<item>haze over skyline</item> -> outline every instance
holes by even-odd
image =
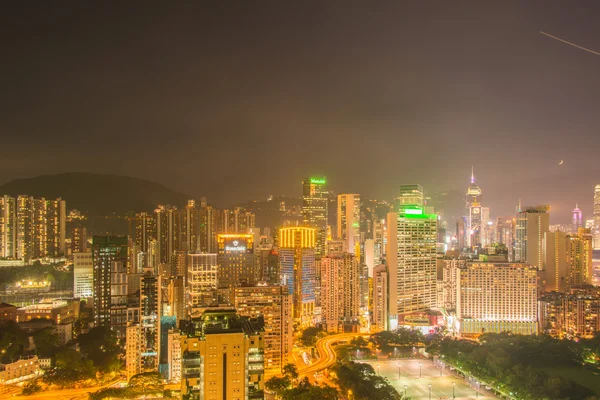
[[[598,166],[600,78],[600,58],[539,34],[540,30],[599,52],[600,28],[595,20],[600,8],[595,2],[575,7],[559,2],[505,2],[494,4],[470,2],[402,4],[393,2],[371,5],[356,3],[298,4],[266,3],[261,7],[249,4],[155,4],[130,2],[126,4],[73,4],[67,8],[44,3],[7,5],[1,17],[0,35],[5,61],[0,66],[1,112],[0,182],[49,173],[80,171],[126,175],[156,181],[181,192],[228,204],[280,194],[299,197],[302,177],[325,174],[335,192],[358,192],[366,197],[388,199],[397,194],[400,183],[421,183],[429,194],[450,189],[466,191],[472,166],[492,215],[511,215],[520,197],[523,204],[551,204],[552,223],[567,222],[576,202],[589,219],[594,185],[600,182]]]

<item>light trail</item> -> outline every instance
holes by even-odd
[[[600,56],[600,53],[568,41],[552,35],[542,31],[540,31],[541,34],[551,38],[569,45],[574,47],[588,52],[596,55]]]

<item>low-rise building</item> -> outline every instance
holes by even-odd
[[[0,364],[0,384],[13,384],[35,378],[41,374],[41,367],[37,356],[30,356],[28,357],[23,357],[19,360],[8,364]]]
[[[38,303],[23,307],[17,309],[17,322],[26,322],[35,319],[47,319],[53,321],[53,323],[58,324],[71,323],[77,320],[79,316],[80,303],[76,300],[54,299],[55,300],[44,299]]]

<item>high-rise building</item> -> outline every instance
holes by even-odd
[[[11,259],[17,258],[17,221],[16,202],[14,198],[9,196],[2,196],[0,199],[0,257]]]
[[[208,399],[253,399],[264,390],[264,363],[263,328],[261,321],[239,316],[234,309],[214,309],[205,311],[201,317],[192,319],[182,330],[181,345],[182,354],[181,381],[181,392],[184,397],[190,395],[195,398]]]
[[[249,234],[220,234],[217,236],[218,252],[217,262],[218,264],[218,279],[219,287],[224,288],[232,288],[236,286],[253,285],[257,283],[258,279],[258,269],[255,262],[254,250],[253,235]]]
[[[91,250],[86,252],[79,252],[74,254],[74,282],[73,297],[81,299],[93,298],[94,290],[94,268]]]
[[[30,196],[26,196],[20,195],[17,199],[17,257],[29,263],[32,259],[48,257],[58,257],[66,254],[66,204],[63,199],[47,200],[43,198],[37,199]]]
[[[302,326],[308,326],[314,323],[316,271],[315,249],[318,233],[315,228],[301,227],[287,227],[279,230],[279,256],[281,279],[281,284],[287,287],[288,293],[293,296],[293,317],[300,322]]]
[[[125,355],[126,373],[128,381],[131,377],[143,372],[142,359],[142,326],[138,323],[127,325],[126,330]]]
[[[127,319],[127,278],[128,264],[130,260],[129,251],[129,240],[127,236],[94,236],[92,244],[92,256],[94,271],[93,279],[94,289],[94,320],[95,326],[108,326],[116,332],[118,338],[125,339]]]
[[[540,206],[519,208],[516,221],[516,233],[514,251],[515,255],[514,262],[520,262],[529,264],[538,269],[542,269],[542,243],[545,233],[549,231],[549,206],[545,205]]]
[[[184,240],[182,247],[183,250],[190,252],[195,252],[200,250],[200,235],[201,213],[194,200],[188,200],[188,203],[185,209],[185,215],[182,221],[182,228]]]
[[[538,269],[524,263],[502,263],[472,262],[466,264],[466,268],[460,268],[457,278],[457,317],[460,322],[460,332],[464,335],[478,335],[489,332],[498,333],[508,331],[517,334],[538,334]]]
[[[337,215],[337,238],[344,242],[344,252],[358,255],[357,247],[360,246],[360,218],[361,214],[360,207],[360,194],[338,194]]]
[[[328,213],[328,193],[326,189],[326,178],[308,178],[303,181],[303,202],[302,211],[304,224],[308,226],[316,229],[315,254],[322,257],[325,251],[325,246],[327,239]]]
[[[161,309],[162,302],[161,297],[162,290],[161,283],[161,276],[149,273],[145,273],[141,277],[140,304],[141,348],[141,360],[143,372],[149,372],[158,371],[160,355],[160,318],[162,314]]]
[[[181,382],[182,351],[181,348],[181,332],[177,329],[171,329],[168,333],[168,373],[167,380],[171,383],[176,384]]]
[[[418,196],[410,200],[405,195],[406,201],[401,200],[398,212],[388,214],[387,264],[389,276],[389,296],[390,328],[395,330],[397,319],[406,314],[426,311],[437,305],[437,269],[436,265],[437,221],[437,214],[428,213],[422,203],[411,204],[409,201],[420,201]]]
[[[546,292],[556,291],[557,292],[565,292],[569,286],[569,269],[566,250],[567,244],[567,235],[561,231],[555,231],[553,232],[546,232],[543,242],[542,251],[542,263],[541,282],[542,290]]]
[[[355,255],[348,253],[329,255],[322,258],[320,262],[321,276],[321,315],[323,324],[328,332],[333,332],[356,331],[358,326],[358,321],[360,314],[360,280],[361,272],[360,263]]]
[[[441,258],[437,260],[438,268],[438,280],[441,284],[441,302],[439,302],[439,306],[448,310],[455,310],[457,302],[457,276],[459,269],[466,267],[466,260],[450,257],[446,258]]]
[[[380,264],[374,268],[373,273],[373,320],[372,322],[374,331],[388,330],[389,313],[388,298],[388,275],[387,266],[384,264]]]
[[[85,252],[87,248],[87,231],[86,227],[82,226],[77,226],[72,229],[71,248],[72,254],[83,252]]]
[[[579,208],[577,204],[575,208],[572,212],[572,232],[577,233],[579,228],[584,227],[583,223],[582,212]]]
[[[134,231],[130,232],[135,240],[135,243],[142,252],[149,252],[151,242],[157,238],[156,229],[156,224],[155,215],[150,213],[142,212],[137,214],[132,218],[130,219],[130,223],[134,223]]]
[[[234,301],[235,307],[239,315],[254,318],[264,318],[264,360],[265,380],[282,373],[283,366],[287,364],[292,351],[293,339],[292,297],[284,286],[262,286],[240,287],[235,288]]]
[[[218,278],[218,273],[217,254],[208,254],[202,253],[200,254],[188,254],[186,292],[188,315],[193,315],[216,302],[217,298]]]
[[[181,249],[182,239],[182,213],[176,207],[170,206],[159,205],[155,212],[156,234],[156,238],[158,242],[158,259],[159,263],[169,263],[174,252]]]
[[[466,237],[466,245],[473,248],[481,245],[481,233],[482,227],[481,204],[482,192],[479,186],[475,184],[473,169],[472,170],[470,185],[467,190],[466,199],[467,216]]]
[[[200,251],[207,253],[217,253],[216,235],[217,233],[216,210],[211,206],[206,205],[201,208],[200,217]]]
[[[579,232],[576,234],[567,235],[566,254],[569,271],[569,288],[576,287],[592,283],[592,255],[593,250],[592,241],[592,236],[590,230],[585,228],[579,228]]]
[[[593,243],[594,249],[600,249],[600,184],[595,186],[593,208]]]

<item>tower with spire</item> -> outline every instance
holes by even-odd
[[[467,224],[466,231],[467,246],[474,247],[481,244],[482,216],[482,208],[481,204],[482,190],[475,182],[474,169],[472,165],[472,170],[470,184],[467,190],[466,197]]]
[[[577,203],[575,208],[572,212],[572,224],[574,233],[577,233],[579,228],[583,227],[582,212],[578,207]]]

